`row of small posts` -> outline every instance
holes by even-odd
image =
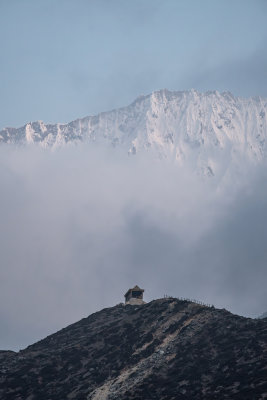
[[[172,299],[172,298],[174,299],[175,298],[181,301],[186,301],[191,302],[204,306],[212,308],[214,308],[214,305],[210,304],[207,304],[201,301],[194,299],[187,298],[181,297],[175,297],[165,294],[164,293],[164,298],[168,298]]]

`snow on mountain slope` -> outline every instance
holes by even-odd
[[[166,90],[161,90],[148,95],[139,97],[129,106],[76,120],[66,124],[45,124],[41,121],[29,123],[20,128],[6,128],[0,132],[0,143],[37,143],[44,147],[50,147],[54,148],[72,142],[88,141],[121,147],[130,154],[134,154],[146,151],[151,152],[160,158],[165,158],[181,165],[188,163],[195,169],[199,170],[206,175],[221,175],[229,165],[237,162],[240,157],[255,162],[265,159],[267,155],[266,139],[267,135],[267,99],[259,98],[243,98],[235,97],[229,92],[220,93],[216,91],[212,92],[200,93],[194,90],[177,92],[173,92]]]

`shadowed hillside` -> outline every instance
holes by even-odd
[[[254,320],[234,315],[227,311],[211,308],[194,303],[171,298],[156,300],[140,306],[122,305],[104,309],[74,324],[19,352],[0,352],[0,396],[2,400],[12,399],[45,400],[74,399],[78,400],[153,399],[167,400],[176,399],[240,399],[257,400],[267,398],[267,320]]]

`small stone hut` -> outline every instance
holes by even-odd
[[[136,285],[131,289],[128,290],[124,296],[125,298],[125,304],[136,305],[141,305],[146,303],[143,301],[143,297],[144,289],[142,289]]]

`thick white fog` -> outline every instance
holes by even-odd
[[[123,301],[126,290],[136,284],[144,288],[146,302],[165,294],[194,298],[243,315],[254,317],[267,310],[266,286],[267,270],[267,180],[266,165],[249,167],[232,180],[230,172],[227,181],[222,187],[214,178],[204,180],[188,171],[166,162],[138,156],[129,157],[118,150],[102,149],[85,145],[67,147],[53,152],[35,147],[16,148],[4,145],[0,149],[0,252],[1,256],[0,273],[0,349],[20,349],[93,312]]]

